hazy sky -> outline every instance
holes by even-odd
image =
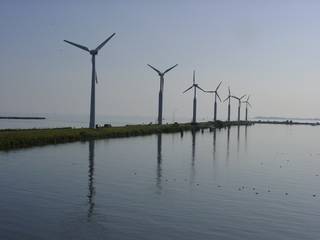
[[[195,68],[197,81],[201,87],[209,90],[215,88],[219,81],[223,80],[220,96],[226,98],[228,85],[234,95],[251,94],[252,115],[320,117],[320,24],[320,1],[308,1],[280,0],[270,1],[247,0],[194,1],[182,0],[154,1],[150,0],[104,1],[87,1],[2,0],[0,10],[0,26],[1,31],[0,44],[0,112],[21,113],[89,113],[90,96],[91,62],[90,55],[63,42],[66,39],[94,48],[115,31],[116,35],[97,55],[97,69],[99,80],[96,90],[96,114],[157,116],[159,76],[145,65],[151,64],[163,70],[177,63],[180,65],[165,76],[164,105],[164,117],[170,119],[174,116],[192,117],[192,92],[181,94],[192,82],[192,72]],[[198,102],[198,118],[207,118],[213,115],[213,95],[199,93]],[[226,115],[227,103],[218,105],[218,113],[223,119]],[[232,108],[233,119],[236,115],[236,102],[233,102]]]

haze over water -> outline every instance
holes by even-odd
[[[319,239],[320,199],[319,177],[320,171],[320,153],[317,142],[320,131],[318,127],[304,126],[277,126],[256,125],[248,127],[243,126],[201,133],[185,132],[182,138],[179,134],[169,134],[66,144],[5,152],[0,153],[0,192],[1,196],[0,239],[291,239]]]

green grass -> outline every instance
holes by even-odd
[[[63,143],[79,141],[85,141],[95,139],[112,138],[116,138],[147,135],[159,133],[171,133],[185,131],[195,129],[202,129],[212,127],[225,127],[228,125],[235,125],[235,123],[228,123],[217,121],[215,124],[211,122],[198,123],[197,125],[191,125],[190,123],[178,124],[167,124],[159,126],[155,124],[149,125],[129,125],[121,127],[100,128],[96,129],[80,128],[73,129],[73,128],[40,129],[21,130],[17,129],[13,130],[0,130],[0,150],[6,150],[29,147]]]

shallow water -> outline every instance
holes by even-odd
[[[16,114],[10,114],[0,113],[0,116],[36,117],[45,117],[46,119],[39,120],[23,119],[0,119],[0,129],[19,129],[42,128],[52,128],[71,127],[78,128],[83,127],[87,128],[89,124],[89,115],[63,114],[47,114],[49,113],[39,114],[35,115],[35,114],[26,115]],[[112,126],[123,126],[127,124],[138,124],[145,123],[156,122],[156,119],[149,117],[140,117],[134,116],[130,117],[126,116],[114,116],[96,115],[96,122],[99,126],[103,126],[105,124],[112,124]],[[176,121],[181,122],[188,122],[190,119],[182,118],[178,118],[176,119],[165,119],[164,122],[172,122]],[[207,121],[210,119],[201,119]]]
[[[309,126],[281,126],[255,125],[255,126],[225,129],[214,132],[195,133],[185,132],[182,138],[179,134],[168,134],[120,139],[115,139],[41,147],[0,153],[0,239],[250,239],[320,239],[320,151],[318,142],[320,134],[320,128]]]

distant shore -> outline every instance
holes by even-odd
[[[14,119],[29,120],[44,120],[47,118],[43,117],[25,117],[9,116],[0,116],[0,119]]]
[[[300,122],[289,120],[282,121],[266,120],[255,120],[257,121],[252,121],[252,123],[259,124],[274,124],[291,125],[305,125],[316,126],[320,125],[320,123],[318,122]]]
[[[130,137],[164,133],[179,133],[183,136],[183,131],[196,131],[204,129],[210,129],[221,128],[240,125],[251,125],[253,122],[241,121],[240,123],[236,122],[229,122],[218,121],[214,122],[201,122],[196,124],[186,123],[179,123],[159,125],[158,124],[136,125],[128,125],[120,127],[112,127],[110,126],[93,129],[85,128],[64,128],[42,129],[8,129],[0,130],[0,150],[6,150],[15,149],[52,144],[56,144],[80,141],[85,141],[98,139]]]

